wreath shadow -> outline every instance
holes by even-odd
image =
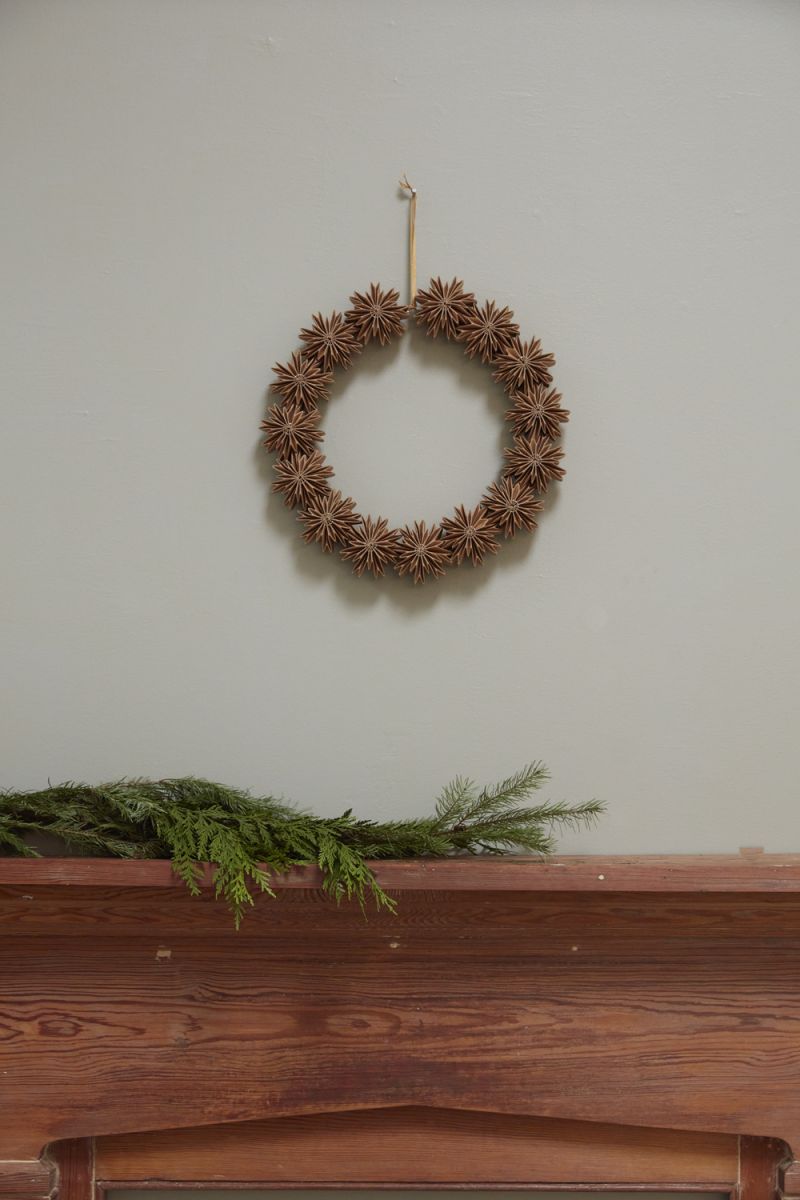
[[[489,584],[496,571],[519,570],[531,552],[539,531],[521,532],[511,539],[500,538],[498,553],[487,557],[477,568],[468,562],[448,569],[443,577],[417,585],[390,569],[379,579],[367,572],[357,578],[350,565],[335,552],[322,553],[319,546],[302,541],[296,511],[287,507],[271,487],[274,476],[269,455],[259,437],[254,446],[253,458],[258,475],[266,489],[265,520],[270,529],[289,539],[297,572],[315,586],[332,588],[343,602],[352,608],[368,608],[387,602],[410,618],[426,613],[440,603],[465,601]],[[458,385],[468,392],[482,396],[498,420],[497,455],[499,473],[503,448],[511,443],[504,417],[507,401],[503,388],[492,380],[487,368],[464,357],[462,348],[456,343],[429,337],[411,322],[402,339],[393,340],[388,346],[368,345],[359,356],[358,374],[377,381],[395,362],[405,341],[427,370],[444,367],[452,374],[455,370]],[[348,372],[337,373],[330,403],[343,404],[352,375]],[[559,503],[559,489],[550,487],[543,496],[542,522]],[[268,386],[262,395],[262,413],[276,400],[275,393]],[[468,506],[478,502],[480,495],[464,499]]]

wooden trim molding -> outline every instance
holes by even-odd
[[[90,1200],[95,1181],[130,1185],[391,1186],[647,1187],[724,1191],[741,1200],[800,1196],[800,975],[800,855],[480,860],[381,864],[380,879],[400,900],[395,917],[329,901],[313,871],[296,872],[277,880],[277,899],[261,898],[237,935],[210,890],[193,899],[175,881],[168,863],[0,859],[0,1200]]]
[[[0,1197],[4,1200],[48,1200],[54,1190],[54,1178],[53,1163],[43,1156],[41,1160],[0,1161]]]
[[[339,1113],[285,1118],[206,1128],[100,1138],[96,1144],[97,1176],[104,1187],[130,1187],[145,1180],[152,1186],[247,1186],[253,1179],[277,1187],[305,1186],[312,1187],[347,1186],[526,1188],[570,1185],[580,1187],[637,1188],[646,1180],[653,1186],[674,1186],[677,1163],[684,1178],[680,1188],[713,1192],[731,1191],[739,1179],[739,1139],[732,1135],[686,1133],[449,1110],[402,1108],[361,1113]]]
[[[527,856],[389,861],[370,864],[383,888],[394,892],[423,891],[622,892],[757,893],[800,892],[800,854],[766,854],[756,848],[733,855],[564,856],[543,860]],[[137,888],[185,887],[166,860],[148,861],[81,858],[0,858],[0,886],[19,884]],[[320,888],[322,879],[320,870],[305,866],[273,877],[272,885],[276,890]],[[213,873],[208,867],[200,878],[200,887],[213,888]]]

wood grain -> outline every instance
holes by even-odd
[[[19,1161],[0,1161],[0,1199],[5,1200],[48,1200],[54,1187],[53,1168],[49,1162],[37,1160]]]
[[[93,1200],[95,1184],[94,1167],[94,1144],[92,1139],[71,1139],[59,1142],[49,1148],[49,1152],[56,1166],[57,1178],[57,1200]]]
[[[782,1187],[783,1195],[787,1197],[800,1197],[800,1162],[796,1161],[786,1164],[782,1179]]]
[[[775,1139],[800,1148],[800,874],[797,859],[769,863],[713,858],[711,891],[705,863],[658,859],[655,871],[634,859],[616,876],[608,860],[576,860],[571,886],[539,888],[541,863],[436,864],[459,869],[444,876],[394,872],[409,885],[396,917],[335,905],[319,891],[290,884],[273,900],[261,899],[237,936],[225,911],[207,892],[197,901],[171,885],[168,864],[111,864],[68,859],[60,884],[49,860],[25,864],[33,882],[6,881],[0,889],[0,1160],[34,1160],[48,1142],[320,1113],[417,1108],[505,1114],[528,1118]],[[613,874],[589,887],[589,876]],[[152,868],[168,872],[157,884]]]
[[[654,1189],[680,1180],[698,1190],[731,1191],[738,1182],[738,1139],[731,1135],[691,1134],[490,1114],[403,1108],[362,1113],[340,1113],[97,1139],[97,1178],[120,1187],[143,1181],[179,1184],[189,1182],[220,1186],[253,1181],[289,1186],[392,1184],[396,1186],[445,1185],[500,1186],[598,1183],[623,1187],[648,1182]]]
[[[568,856],[543,860],[533,857],[425,859],[371,863],[381,885],[389,891],[539,891],[743,893],[800,891],[800,854],[757,854],[672,856]],[[183,887],[168,861],[131,861],[115,859],[68,858],[29,859],[0,857],[0,884],[23,884],[102,887]],[[274,877],[272,886],[278,889],[318,889],[323,879],[318,869],[306,866]],[[207,868],[200,884],[207,889],[213,886],[213,872]]]
[[[642,942],[663,946],[676,934],[683,943],[695,941],[744,945],[787,936],[787,926],[800,918],[800,894],[753,895],[744,903],[740,895],[704,894],[701,906],[691,894],[634,894],[620,904],[615,896],[553,893],[455,892],[442,894],[434,891],[405,893],[396,915],[332,903],[322,891],[279,891],[276,900],[260,896],[236,935],[238,944],[251,939],[306,939],[312,934],[330,941],[353,942],[363,954],[402,938],[420,954],[441,954],[442,941],[452,942],[448,953],[463,951],[466,931],[470,942],[507,943],[508,952],[562,953],[563,945],[553,931],[572,939],[577,932],[580,944],[640,953]],[[104,933],[119,939],[130,935],[183,936],[196,932],[228,940],[232,934],[231,913],[208,892],[193,898],[182,888],[140,889],[44,886],[0,886],[0,939],[45,935],[63,938]]]
[[[778,1190],[780,1168],[786,1157],[786,1146],[782,1143],[771,1139],[743,1137],[740,1140],[740,1161],[739,1184],[737,1190],[737,1200],[775,1200]]]

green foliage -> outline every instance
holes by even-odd
[[[460,853],[504,853],[515,849],[547,855],[554,849],[553,828],[590,823],[603,809],[594,801],[576,806],[549,802],[531,806],[527,802],[549,777],[542,763],[534,763],[496,785],[480,789],[468,779],[457,778],[443,790],[430,817],[390,822],[359,820],[349,810],[336,818],[319,818],[286,805],[271,797],[256,797],[238,789],[192,777],[154,781],[135,778],[97,786],[67,783],[37,791],[0,793],[0,854],[39,856],[30,843],[31,835],[49,835],[82,854],[140,859],[167,858],[192,894],[198,894],[203,862],[214,864],[216,896],[226,898],[237,925],[258,891],[270,893],[270,874],[295,866],[316,864],[322,871],[324,888],[337,899],[355,899],[363,906],[370,895],[378,906],[393,910],[396,902],[379,886],[368,860],[447,856]]]

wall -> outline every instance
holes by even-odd
[[[795,782],[798,577],[798,117],[800,5],[774,0],[502,0],[4,0],[0,13],[3,288],[0,498],[3,507],[2,784],[21,787],[62,779],[191,772],[286,795],[328,814],[348,804],[371,816],[423,812],[441,784],[458,771],[490,780],[536,756],[551,765],[554,797],[605,799],[609,813],[597,830],[564,838],[564,848],[589,851],[730,851],[745,843],[800,851]],[[520,538],[482,573],[463,569],[430,590],[361,580],[299,541],[292,516],[268,496],[269,476],[258,433],[272,362],[287,356],[301,325],[375,279],[404,288],[406,206],[395,185],[404,170],[419,187],[419,275],[462,275],[478,296],[499,298],[558,355],[557,382],[573,415],[566,437],[568,475],[533,541]],[[395,352],[368,355],[331,406],[328,447],[340,480],[364,507],[398,520],[440,517],[456,500],[476,500],[499,460],[500,405],[483,372],[415,334]]]

